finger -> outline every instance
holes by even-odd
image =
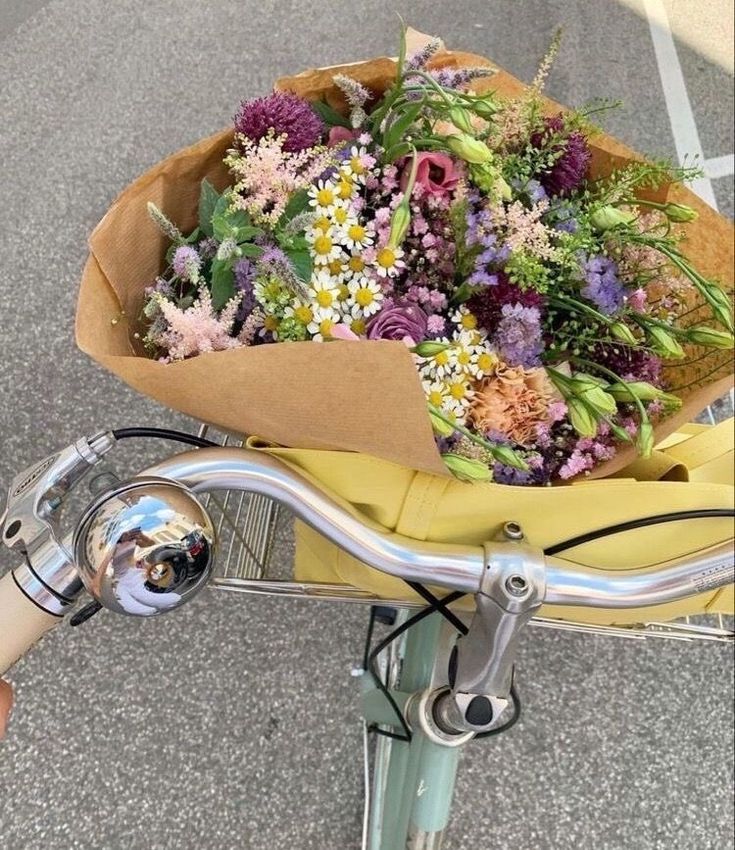
[[[13,690],[9,683],[0,679],[0,740],[4,737],[10,712],[13,704]]]

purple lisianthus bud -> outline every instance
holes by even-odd
[[[393,306],[385,308],[370,321],[367,326],[367,335],[370,340],[381,339],[403,341],[407,336],[416,344],[426,336],[428,316],[417,304],[404,300],[397,300]]]

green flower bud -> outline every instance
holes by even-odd
[[[632,345],[637,344],[637,339],[629,327],[625,323],[618,321],[611,323],[609,328],[612,336],[622,342]]]
[[[647,327],[647,333],[652,345],[652,348],[661,356],[668,359],[676,359],[684,356],[684,350],[675,337],[659,325],[652,325]]]
[[[620,225],[628,225],[635,217],[633,214],[608,205],[600,208],[593,213],[590,217],[590,221],[593,227],[600,232],[604,232]]]
[[[642,422],[639,429],[637,444],[641,455],[645,458],[647,458],[651,456],[654,446],[654,430],[652,424],[647,420]]]
[[[607,387],[607,382],[601,377],[581,372],[577,372],[571,378],[573,390],[581,392],[599,387]]]
[[[492,448],[492,453],[495,460],[507,466],[524,471],[526,471],[530,468],[520,455],[507,445],[497,445]]]
[[[412,353],[416,354],[421,357],[432,357],[452,347],[452,343],[444,343],[430,340],[428,341],[424,341],[415,346],[411,349]]]
[[[570,422],[577,433],[582,437],[594,437],[597,433],[598,428],[597,421],[588,408],[581,400],[573,396],[567,399],[567,405]]]
[[[480,461],[467,458],[451,453],[441,455],[445,464],[452,474],[460,480],[469,482],[480,481],[487,481],[491,480],[492,476],[491,470],[485,464]]]
[[[487,120],[492,118],[498,110],[498,106],[487,98],[479,97],[473,101],[471,108],[478,116]]]
[[[704,346],[726,350],[732,350],[735,346],[735,339],[732,334],[724,331],[721,331],[705,326],[690,327],[687,331],[687,339],[693,343]]]
[[[664,213],[670,221],[678,223],[684,223],[693,221],[698,218],[698,212],[692,208],[686,205],[672,202],[666,204],[663,208]]]
[[[598,413],[611,415],[617,411],[617,403],[613,397],[600,387],[594,387],[596,388],[584,390],[582,394],[584,401]]]
[[[610,430],[617,440],[623,442],[632,443],[633,441],[632,437],[626,429],[614,423],[610,422],[609,424]]]
[[[446,143],[452,153],[469,163],[481,164],[492,160],[492,153],[485,143],[472,137],[472,136],[466,133],[460,134],[453,134],[446,137]]]
[[[410,209],[408,204],[401,203],[396,208],[392,214],[390,232],[387,246],[392,249],[399,247],[404,240],[409,228],[411,219]]]
[[[512,191],[510,186],[501,175],[495,179],[493,186],[493,192],[497,194],[503,200],[509,201],[512,200]]]
[[[653,385],[649,383],[640,381],[636,382],[616,383],[609,386],[606,391],[615,399],[619,402],[628,403],[634,402],[631,394],[641,401],[652,401],[657,400],[662,402],[668,407],[680,407],[682,402],[677,396],[664,392]]]
[[[444,437],[448,437],[454,432],[454,428],[447,422],[439,416],[433,411],[429,409],[429,416],[434,432],[440,436]]]
[[[475,132],[471,122],[470,116],[466,109],[459,106],[454,106],[449,110],[448,115],[449,121],[459,129],[469,134],[473,134]]]

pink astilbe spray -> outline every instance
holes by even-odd
[[[244,137],[238,137],[239,150],[232,150],[224,161],[237,180],[234,189],[233,204],[248,212],[258,224],[273,227],[281,217],[291,196],[298,190],[307,188],[329,167],[334,164],[334,151],[327,148],[316,147],[292,153],[284,149],[285,136],[268,135],[255,143]]]
[[[502,243],[512,250],[522,250],[543,260],[558,260],[559,251],[551,244],[551,237],[555,234],[540,220],[549,207],[549,199],[542,199],[529,209],[518,200],[507,206],[498,204],[492,207],[492,220],[496,231],[504,232]]]
[[[243,345],[238,340],[230,336],[240,301],[240,296],[231,299],[218,316],[213,309],[211,296],[208,290],[202,289],[193,305],[184,310],[162,297],[158,297],[158,305],[168,327],[160,334],[159,344],[168,351],[168,360],[182,360],[188,357],[208,352],[230,349]]]

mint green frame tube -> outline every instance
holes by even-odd
[[[382,799],[372,800],[368,850],[398,850],[406,847],[409,838],[439,836],[448,823],[456,776],[460,748],[442,746],[431,741],[420,728],[413,728],[411,742],[391,741],[386,747],[388,753],[387,766],[378,763],[376,770],[385,770]],[[390,692],[403,712],[411,694],[431,687],[435,661],[439,653],[442,629],[442,616],[434,613],[408,631],[399,690]],[[397,733],[402,731],[397,719],[386,699],[375,687],[367,673],[363,678],[363,711],[367,724],[390,725]],[[423,846],[439,846],[426,842]]]

